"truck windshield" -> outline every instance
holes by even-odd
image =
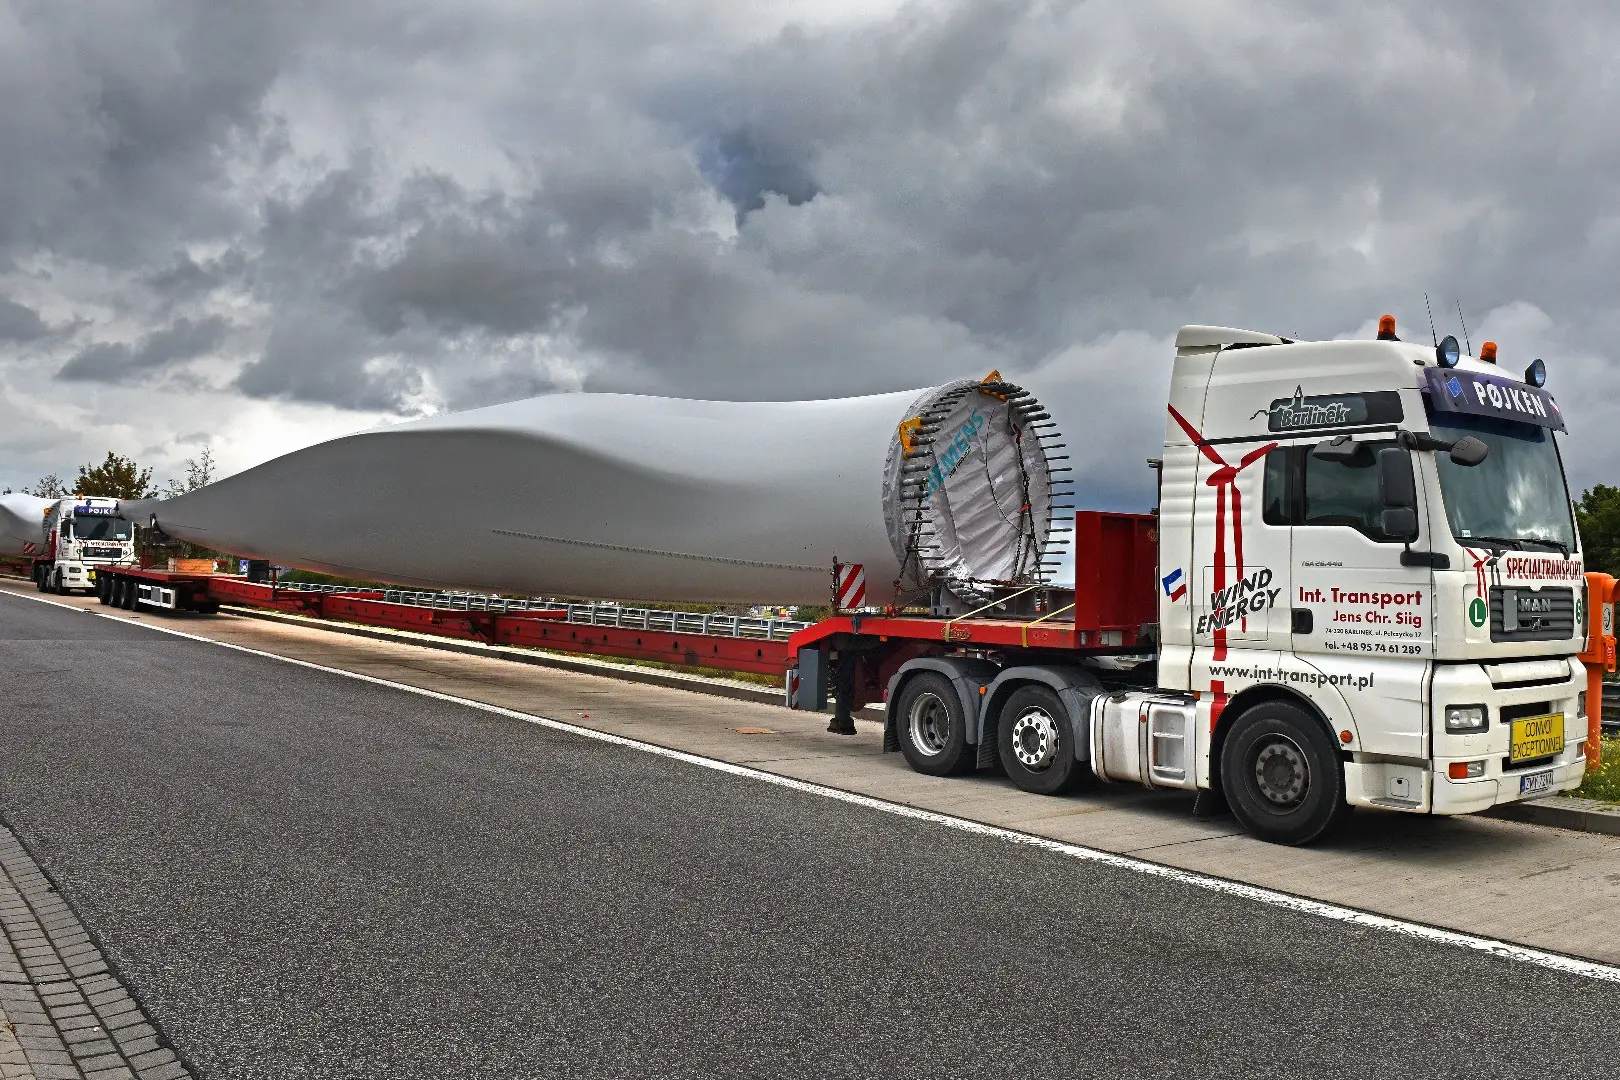
[[[73,534],[76,539],[88,541],[126,541],[131,535],[131,523],[120,519],[97,517],[75,517],[73,524]]]
[[[1431,416],[1431,430],[1435,438],[1452,441],[1469,434],[1488,444],[1489,454],[1481,464],[1471,467],[1454,464],[1443,451],[1435,454],[1447,516],[1454,536],[1466,545],[1472,537],[1573,550],[1574,528],[1560,457],[1551,430],[1533,425],[1470,415]]]

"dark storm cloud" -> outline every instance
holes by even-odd
[[[731,132],[717,138],[712,145],[699,148],[699,163],[703,173],[736,209],[738,226],[742,224],[749,212],[763,208],[769,195],[781,195],[791,206],[797,206],[814,197],[819,188],[802,163],[789,154],[744,132]]]
[[[21,342],[32,341],[45,335],[49,330],[36,311],[28,307],[0,296],[0,339]]]
[[[1453,297],[1522,349],[1567,356],[1594,431],[1620,416],[1599,411],[1620,392],[1610,342],[1620,330],[1611,284],[1620,267],[1620,15],[1610,4],[1244,4],[916,3],[854,24],[744,32],[760,6],[710,1],[598,4],[226,5],[197,0],[90,15],[57,4],[27,7],[0,69],[0,267],[55,256],[110,284],[104,306],[145,326],[132,345],[76,340],[61,377],[132,380],[187,359],[163,344],[230,311],[247,353],[233,385],[243,395],[403,413],[573,387],[729,397],[833,396],[911,387],[989,367],[1036,371],[1077,401],[1065,424],[1096,445],[1152,450],[1174,328],[1184,322],[1232,323],[1306,337],[1348,333],[1393,309],[1410,337],[1424,335],[1423,292],[1451,330]],[[1135,465],[1094,462],[1110,491],[1141,484]],[[1620,448],[1593,437],[1589,473],[1620,468]]]
[[[135,381],[209,354],[223,343],[231,326],[223,317],[211,316],[195,322],[186,318],[143,337],[134,344],[114,343],[98,343],[83,349],[58,371],[56,377],[65,381],[120,383]]]

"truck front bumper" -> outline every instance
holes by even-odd
[[[1433,681],[1431,743],[1433,757],[1427,762],[1357,754],[1345,765],[1347,802],[1409,812],[1455,815],[1481,811],[1499,805],[1556,794],[1579,787],[1584,776],[1587,719],[1579,710],[1578,695],[1585,687],[1585,669],[1570,659],[1568,676],[1516,686],[1507,677],[1494,684],[1484,666],[1475,663],[1437,666]],[[1535,761],[1516,764],[1508,762],[1511,724],[1502,719],[1504,709],[1512,715],[1564,714],[1564,741],[1561,751]],[[1485,731],[1456,735],[1443,729],[1446,705],[1483,704],[1489,709]],[[1452,779],[1452,765],[1465,772],[1471,762],[1479,775]],[[1506,663],[1496,666],[1499,676],[1513,666]]]
[[[1584,777],[1587,718],[1579,711],[1578,696],[1585,687],[1585,668],[1570,658],[1568,677],[1560,681],[1539,681],[1532,685],[1494,685],[1482,664],[1450,665],[1436,668],[1433,685],[1433,716],[1434,778],[1432,812],[1439,814],[1469,813],[1531,798],[1544,797],[1578,787]],[[1502,718],[1504,711],[1564,714],[1564,745],[1558,753],[1537,761],[1515,764],[1508,762],[1511,724]],[[1488,706],[1488,727],[1483,733],[1453,734],[1444,729],[1444,712],[1446,705],[1484,703]],[[1482,776],[1452,780],[1450,767],[1471,762],[1483,763]],[[1511,674],[1516,665],[1505,663],[1494,668],[1500,674]]]

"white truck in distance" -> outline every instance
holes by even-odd
[[[117,516],[119,499],[70,495],[46,508],[42,518],[39,546],[33,557],[33,579],[38,590],[65,595],[75,590],[95,591],[95,573],[98,568],[116,565],[133,565],[136,560],[133,525]]]
[[[1025,790],[1054,794],[1096,777],[1198,791],[1225,801],[1248,830],[1274,842],[1305,843],[1327,834],[1353,806],[1453,815],[1577,787],[1583,777],[1587,730],[1584,670],[1576,659],[1588,635],[1583,559],[1555,433],[1565,428],[1539,359],[1520,378],[1498,367],[1492,342],[1475,358],[1462,356],[1454,337],[1434,346],[1399,341],[1387,316],[1378,340],[1303,342],[1228,327],[1186,326],[1178,333],[1159,481],[1156,654],[1133,663],[1123,649],[1034,648],[1035,623],[992,647],[993,627],[948,621],[919,657],[921,633],[897,646],[900,620],[858,616],[820,643],[821,660],[800,646],[799,665],[865,665],[888,704],[886,741],[920,771],[939,774],[998,764]],[[1123,565],[1100,568],[1103,579],[1141,573]]]

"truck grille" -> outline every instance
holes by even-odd
[[[1496,586],[1489,591],[1491,638],[1494,642],[1562,640],[1575,636],[1574,593],[1570,587],[1547,587],[1539,589]]]

